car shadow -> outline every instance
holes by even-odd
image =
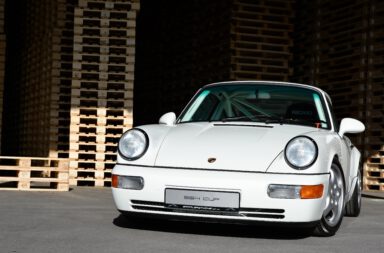
[[[363,198],[374,199],[384,199],[384,193],[382,192],[375,192],[371,193],[363,193],[362,196]]]
[[[292,240],[303,239],[312,236],[312,229],[301,227],[300,228],[288,226],[279,226],[275,225],[271,226],[261,225],[251,225],[229,224],[212,223],[204,222],[181,221],[165,220],[161,219],[129,217],[130,218],[120,215],[112,221],[114,225],[123,228],[161,232],[177,233],[201,235],[218,236],[229,237],[252,238],[273,239]]]

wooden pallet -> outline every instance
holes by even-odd
[[[363,187],[364,191],[384,191],[384,180],[383,178],[379,179],[364,178],[363,183]]]
[[[134,20],[126,20],[109,18],[89,17],[80,17],[76,16],[74,20],[75,24],[75,25],[84,26],[97,27],[104,28],[109,28],[116,29],[114,28],[121,29],[126,29],[135,28],[136,26],[136,21]],[[86,12],[87,14],[90,12]]]
[[[377,163],[370,161],[372,162],[367,162],[364,167],[364,181],[363,179],[364,190],[369,191],[384,191],[384,162],[382,163]]]
[[[70,174],[69,176],[71,180],[76,180],[79,178],[88,178],[101,179],[110,180],[111,178],[111,176],[112,170],[102,170],[84,169],[78,169],[76,170],[71,170]]]
[[[76,52],[73,57],[74,62],[83,63],[83,62],[100,63],[122,64],[129,63],[133,63],[134,61],[135,49],[134,47],[128,47],[126,51],[127,55],[99,55]]]
[[[79,0],[79,7],[85,8],[93,10],[123,10],[127,11],[132,10],[139,10],[140,6],[140,2],[138,0],[128,1],[114,0],[110,1],[96,0]]]
[[[71,170],[85,169],[96,170],[112,170],[115,165],[116,162],[114,161],[104,162],[106,161],[82,161],[70,160],[69,162],[69,166]]]
[[[96,179],[91,177],[87,177],[81,178],[83,177],[77,177],[79,178],[69,180],[70,184],[70,185],[77,186],[97,187],[110,187],[111,185],[111,179]]]
[[[10,157],[0,156],[0,190],[12,190],[35,191],[69,191],[69,172],[68,168],[69,164],[67,160],[59,159],[28,157]]]
[[[78,26],[74,27],[74,32],[75,36],[78,35],[85,36],[106,37],[120,38],[123,37],[134,37],[136,33],[133,29],[121,29],[115,28],[95,27],[85,27]]]

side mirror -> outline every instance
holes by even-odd
[[[161,116],[159,120],[159,124],[164,124],[170,126],[174,125],[176,120],[176,114],[173,112],[169,112]]]
[[[343,137],[345,133],[360,133],[364,131],[365,129],[365,127],[363,123],[358,120],[351,118],[345,118],[341,120],[339,134],[342,138]]]

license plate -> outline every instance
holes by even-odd
[[[240,204],[240,193],[236,192],[230,192],[208,191],[192,190],[174,189],[166,188],[165,191],[165,203],[168,205],[196,206],[205,207],[228,208],[234,208],[238,209]]]

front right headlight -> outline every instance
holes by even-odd
[[[143,130],[135,128],[130,130],[129,130],[123,134],[119,141],[118,147],[118,151],[125,159],[130,160],[135,160],[139,158],[144,155],[148,147],[149,143],[148,136]]]
[[[306,136],[298,136],[289,141],[285,149],[285,158],[288,163],[291,167],[295,169],[302,170],[307,168],[313,164],[316,160],[318,155],[318,149],[315,141],[310,138]]]

